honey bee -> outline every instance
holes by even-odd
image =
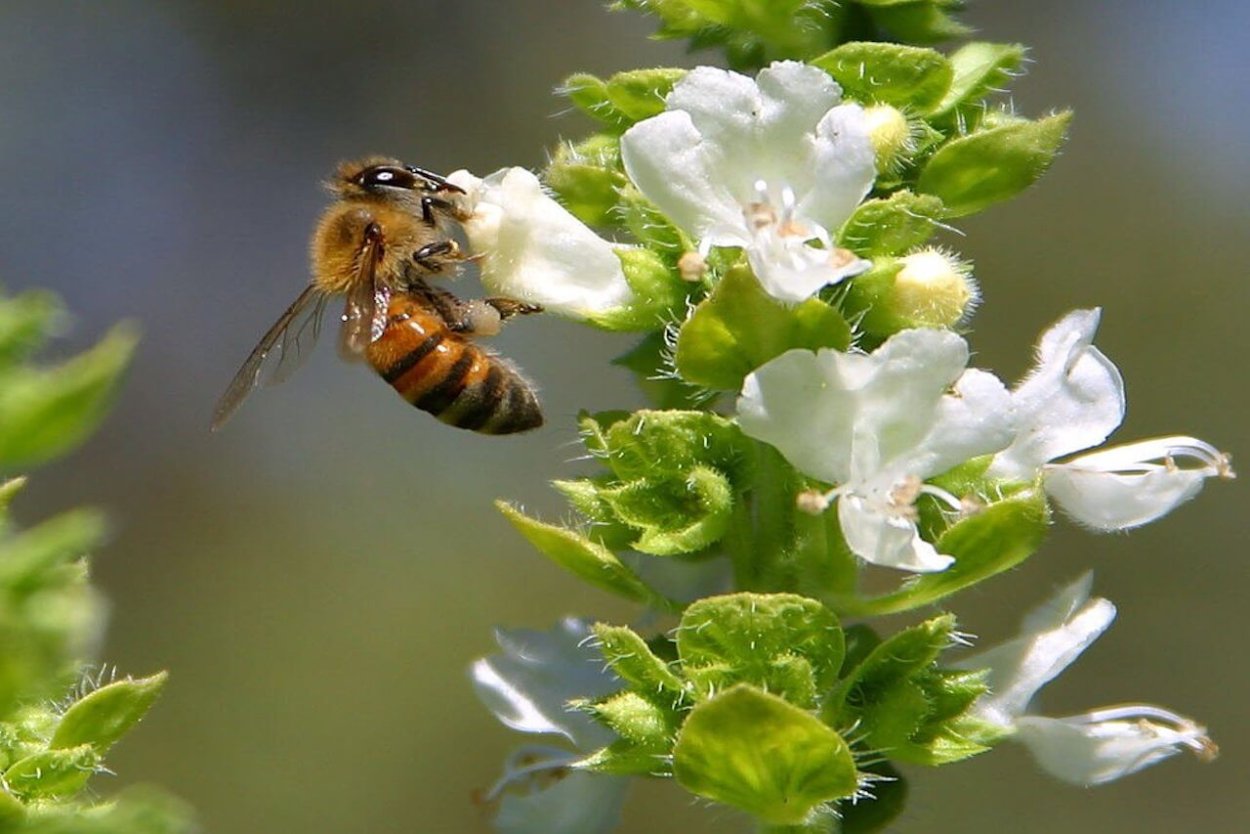
[[[472,337],[494,335],[508,317],[542,311],[538,306],[504,298],[462,300],[446,290],[429,285],[427,279],[456,272],[466,258],[450,232],[466,216],[456,198],[464,191],[437,174],[384,157],[342,164],[327,187],[338,197],[319,220],[311,245],[312,281],[262,338],[240,368],[215,408],[211,429],[219,429],[258,384],[284,381],[308,354],[320,331],[323,312],[332,296],[346,296],[338,347],[345,360],[363,359],[408,402],[451,425],[488,434],[509,434],[541,427],[543,418],[535,390],[513,364],[473,343]]]

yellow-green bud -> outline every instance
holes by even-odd
[[[893,106],[882,104],[865,107],[864,112],[867,121],[870,138],[876,154],[876,167],[879,172],[891,171],[915,150],[912,127],[904,113]]]
[[[889,301],[892,311],[898,318],[912,322],[914,326],[951,327],[959,323],[978,301],[978,289],[971,275],[971,266],[950,253],[934,248],[926,248],[900,258],[902,267],[896,275]]]

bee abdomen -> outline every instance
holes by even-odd
[[[454,336],[432,333],[387,368],[378,371],[410,403],[451,425],[488,434],[509,434],[533,429],[542,425],[543,419],[536,395],[528,382],[504,360],[492,356],[475,345]]]

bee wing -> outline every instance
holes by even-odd
[[[385,328],[389,295],[386,289],[377,285],[376,278],[377,267],[383,257],[384,249],[380,228],[375,224],[370,224],[366,231],[365,239],[359,256],[357,277],[347,295],[342,327],[340,331],[339,348],[340,355],[347,360],[359,359],[363,355],[369,344],[379,338]]]
[[[246,359],[217,403],[210,428],[214,431],[220,429],[249,394],[261,384],[275,384],[288,378],[306,359],[321,330],[321,321],[328,297],[311,284],[299,296],[265,334]],[[276,346],[278,350],[275,362],[267,366],[267,362]]]

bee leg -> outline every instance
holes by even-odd
[[[540,305],[520,301],[504,297],[488,297],[483,301],[498,311],[501,320],[505,320],[515,315],[527,315],[543,312],[544,308]]]
[[[421,199],[422,220],[429,226],[436,226],[438,222],[436,212],[444,213],[462,221],[468,218],[469,214],[457,202],[430,195],[424,195]]]
[[[424,270],[433,273],[441,272],[449,263],[463,259],[462,251],[456,241],[448,239],[425,245],[416,250],[413,255],[414,262]]]

